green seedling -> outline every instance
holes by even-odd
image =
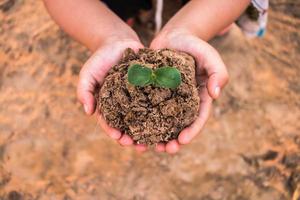
[[[168,88],[174,89],[178,87],[181,83],[181,75],[179,71],[179,70],[174,67],[166,66],[158,68],[154,70],[145,66],[137,64],[136,64],[129,66],[128,73],[128,82],[133,85],[143,87],[151,84],[157,87]]]

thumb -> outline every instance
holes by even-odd
[[[166,38],[158,37],[153,40],[150,47],[155,49],[160,48],[169,48],[183,51],[193,55],[197,63],[198,68],[197,71],[199,72],[205,71],[208,77],[207,88],[209,94],[211,98],[215,99],[219,97],[221,90],[226,84],[228,80],[228,73],[226,67],[219,54],[213,47],[206,42],[195,36],[184,33],[178,33],[178,35],[174,34],[171,38],[171,43],[170,38]]]
[[[77,88],[77,96],[80,102],[83,104],[86,114],[90,115],[94,113],[95,109],[96,101],[94,95],[95,89],[97,85],[102,83],[109,69],[119,61],[122,55],[124,50],[129,47],[137,51],[137,49],[142,48],[142,46],[139,42],[133,41],[121,41],[119,42],[113,43],[103,47],[95,52],[87,61],[80,72],[78,85]]]
[[[209,93],[209,94],[213,99],[217,99],[219,96],[221,92],[221,89],[225,86],[228,81],[228,74],[226,70],[227,69],[216,72],[217,71],[215,71],[207,75],[209,76],[207,84],[207,89]]]
[[[96,84],[96,80],[83,68],[81,72],[80,73],[79,80],[77,88],[77,96],[79,101],[83,104],[84,110],[86,114],[91,115],[94,113],[95,109],[95,103],[96,105],[95,99],[93,94]]]
[[[198,40],[198,44],[195,50],[197,57],[196,57],[198,64],[198,66],[206,71],[208,77],[207,86],[206,86],[209,94],[213,99],[217,99],[221,93],[221,89],[227,84],[228,80],[228,74],[227,69],[221,57],[217,51],[214,48],[204,41]]]
[[[77,88],[77,96],[79,100],[83,105],[86,114],[91,115],[95,112],[96,101],[94,95],[95,89],[97,85],[102,83],[104,78],[109,70],[122,55],[122,49],[116,46],[113,52],[109,47],[105,47],[96,51],[86,62],[82,68],[79,75],[79,80]]]

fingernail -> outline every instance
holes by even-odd
[[[219,96],[220,92],[220,87],[218,86],[216,86],[214,90],[215,97],[217,98]]]
[[[88,113],[88,107],[85,103],[84,105],[84,110],[87,115]]]

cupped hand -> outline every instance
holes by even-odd
[[[83,105],[85,113],[89,115],[95,114],[96,106],[96,100],[94,96],[95,91],[96,87],[100,86],[103,82],[105,77],[110,69],[121,59],[123,53],[126,48],[130,48],[136,51],[144,46],[139,41],[132,39],[125,39],[121,40],[117,38],[113,40],[108,40],[97,50],[93,54],[87,61],[82,68],[80,72],[78,85],[77,88],[77,96],[79,100]],[[102,115],[96,112],[97,117],[100,125],[106,134],[113,139],[117,140],[122,146],[129,146],[133,144],[133,140],[127,135],[122,133],[118,130],[109,126],[102,116]],[[138,151],[144,151],[147,147],[143,145],[134,145]]]
[[[201,131],[209,116],[212,104],[212,100],[218,98],[222,89],[226,84],[228,80],[228,73],[226,67],[218,53],[211,45],[190,33],[182,30],[178,30],[160,34],[151,42],[150,48],[157,49],[167,48],[186,52],[194,57],[197,65],[196,73],[196,77],[199,88],[200,104],[199,114],[196,120],[191,125],[180,132],[177,140],[173,140],[166,143],[161,143],[156,146],[156,150],[159,152],[175,153],[178,151],[181,144],[187,144]]]

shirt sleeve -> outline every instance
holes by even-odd
[[[253,37],[263,37],[266,31],[267,22],[268,16],[269,0],[252,0],[250,4],[246,10],[237,21],[237,25],[239,26],[246,36]]]

